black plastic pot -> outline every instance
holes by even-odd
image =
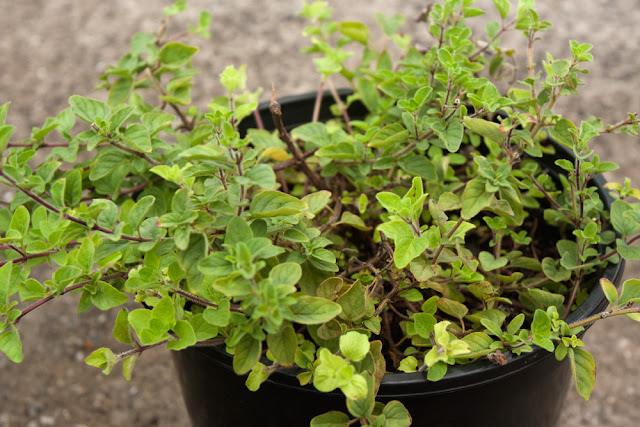
[[[400,400],[409,410],[416,426],[552,426],[557,422],[571,379],[570,367],[567,360],[558,363],[552,353],[536,347],[533,352],[516,357],[507,352],[507,364],[503,366],[493,364],[487,360],[465,365],[451,366],[444,378],[437,382],[429,382],[423,373],[389,373],[384,376],[377,398],[380,401]],[[239,377],[233,372],[231,355],[226,354],[223,346],[195,347],[173,353],[185,401],[194,426],[305,426],[316,415],[332,410],[346,410],[343,393],[320,393],[311,385],[301,387],[295,375],[301,371],[294,369],[276,371],[255,393],[247,390],[244,384],[246,377]],[[292,127],[308,122],[312,114],[315,95],[310,94],[281,99],[284,121]],[[606,300],[599,286],[595,286],[592,292],[579,308],[568,317],[567,322],[571,323],[602,311],[606,306]],[[606,269],[603,275],[617,285],[622,278],[623,266],[622,262]],[[273,128],[267,105],[262,105],[260,111],[266,129]],[[361,117],[367,112],[360,103],[350,107],[349,113],[352,118]],[[328,93],[324,99],[321,117],[332,117],[328,107],[333,101]],[[549,169],[556,169],[553,160],[571,155],[559,145],[558,155],[549,159]],[[595,181],[608,208],[610,200],[603,188],[604,180],[599,177]],[[244,127],[255,125],[249,121]]]

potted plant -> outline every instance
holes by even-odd
[[[15,363],[23,358],[17,326],[22,318],[58,296],[80,293],[79,311],[120,309],[112,335],[132,349],[118,354],[107,348],[96,350],[86,361],[108,373],[121,361],[126,379],[143,351],[162,346],[176,351],[185,394],[205,397],[204,409],[191,405],[193,422],[201,425],[230,410],[229,420],[253,416],[239,412],[250,399],[237,386],[270,389],[259,395],[261,424],[287,425],[283,420],[311,419],[311,425],[347,425],[354,422],[377,425],[433,424],[471,420],[554,422],[569,372],[581,396],[587,400],[595,379],[595,361],[581,346],[580,333],[598,318],[623,315],[639,320],[640,281],[628,279],[617,292],[623,261],[640,259],[640,251],[631,245],[640,231],[635,189],[628,184],[606,184],[615,201],[611,201],[598,175],[617,166],[594,155],[588,143],[602,133],[638,134],[636,115],[608,127],[594,118],[576,125],[552,112],[558,98],[576,93],[591,46],[572,42],[570,59],[557,60],[549,56],[538,72],[531,56],[538,34],[551,24],[541,21],[527,0],[511,12],[509,1],[494,0],[502,21],[488,26],[487,42],[473,40],[466,20],[482,13],[468,2],[449,0],[430,6],[421,17],[434,43],[423,49],[398,33],[403,17],[378,18],[386,42],[376,51],[366,26],[353,22],[333,22],[325,3],[304,5],[315,61],[324,81],[316,96],[278,101],[274,88],[269,104],[257,110],[258,93],[246,92],[244,68],[227,67],[219,78],[228,95],[212,100],[207,113],[189,105],[195,48],[160,32],[135,35],[130,52],[104,73],[102,86],[109,90],[108,103],[75,95],[69,99],[70,107],[47,121],[25,141],[10,141],[13,127],[5,124],[8,104],[0,108],[1,181],[17,190],[11,205],[1,211],[0,348]],[[506,63],[513,53],[499,47],[500,36],[511,28],[525,33],[529,77],[502,88],[514,71]],[[523,416],[521,389],[534,395],[543,406]],[[35,280],[30,268],[46,262],[55,270],[50,280]],[[483,402],[511,398],[500,418]],[[345,66],[351,46],[361,46],[362,60],[354,67]],[[205,34],[211,16],[205,13],[191,32]],[[332,81],[338,74],[345,78],[352,91],[337,91]],[[30,160],[45,147],[51,155],[34,166]],[[46,141],[53,131],[67,142],[53,146]],[[171,17],[185,6],[180,1],[164,11]],[[469,413],[457,410],[461,402],[477,404]],[[131,297],[143,307],[120,310]],[[227,394],[240,405],[218,404]],[[230,379],[231,370],[247,378]],[[142,97],[155,90],[159,98]]]

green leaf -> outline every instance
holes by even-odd
[[[299,264],[291,262],[285,262],[277,265],[269,272],[269,276],[275,285],[279,285],[292,286],[298,283],[302,275],[302,269]]]
[[[453,121],[448,123],[447,129],[442,129],[437,126],[435,126],[432,128],[434,132],[440,139],[445,145],[445,146],[449,152],[457,152],[461,144],[464,131],[463,125],[457,121]]]
[[[215,326],[225,327],[229,324],[230,316],[230,300],[226,298],[220,298],[217,302],[218,308],[208,307],[204,310],[203,315],[204,320],[208,323]]]
[[[250,391],[257,391],[262,383],[267,380],[270,374],[269,370],[267,369],[265,365],[259,362],[252,369],[246,380],[245,384]]]
[[[168,329],[172,327],[175,323],[175,314],[173,302],[171,296],[164,296],[160,301],[152,310],[152,318],[158,320],[162,323],[162,327]]]
[[[112,84],[109,93],[108,98],[108,102],[109,106],[114,107],[127,101],[133,89],[134,85],[133,79],[130,77],[121,77]]]
[[[628,302],[632,302],[636,303],[640,302],[640,280],[636,279],[628,279],[623,284],[622,291],[618,302],[618,306],[626,305]]]
[[[252,218],[263,218],[281,216],[293,215],[301,212],[307,209],[307,204],[295,197],[278,191],[262,191],[253,198],[250,205],[250,210]]]
[[[176,351],[184,349],[188,347],[196,344],[196,336],[194,331],[190,323],[185,320],[178,320],[173,328],[173,332],[178,336],[179,340],[172,340],[167,343],[167,348]]]
[[[150,153],[152,152],[151,140],[147,129],[144,125],[135,123],[127,127],[121,137],[124,144],[129,147],[139,152]]]
[[[562,282],[571,279],[571,271],[565,269],[562,265],[556,266],[556,261],[555,259],[547,257],[542,260],[541,266],[544,273],[546,277],[555,282]]]
[[[43,285],[35,279],[30,278],[19,285],[19,297],[21,301],[27,301],[40,299],[46,297],[46,291]]]
[[[304,202],[308,205],[308,212],[309,212],[315,215],[325,208],[331,199],[331,192],[324,190],[322,190],[309,194],[301,199]]]
[[[15,127],[10,125],[1,125],[0,128],[0,152],[3,152],[7,145]]]
[[[15,211],[12,217],[9,228],[15,230],[19,232],[23,238],[26,237],[29,226],[30,220],[30,215],[28,210],[24,206],[20,205]]]
[[[493,2],[500,15],[503,20],[508,16],[510,9],[511,4],[509,0],[493,0]]]
[[[81,201],[83,188],[82,187],[82,171],[76,168],[72,170],[65,174],[66,179],[66,183],[64,195],[64,199],[66,203],[70,206],[75,206]]]
[[[621,234],[623,238],[637,233],[640,229],[640,224],[637,224],[630,220],[625,216],[625,212],[635,209],[629,204],[622,200],[617,200],[612,203],[610,212],[611,216],[611,222],[615,230]]]
[[[448,369],[448,365],[443,361],[439,361],[433,365],[428,369],[427,378],[430,381],[438,381],[443,378],[446,373]]]
[[[123,307],[119,312],[116,318],[113,331],[113,337],[118,341],[124,343],[131,343],[132,341],[131,337],[130,326],[128,317],[129,311]]]
[[[99,118],[106,122],[109,120],[111,111],[108,105],[98,100],[82,97],[78,95],[74,95],[69,98],[69,103],[74,114],[84,121],[90,124],[94,123],[96,118]]]
[[[193,46],[189,46],[176,42],[172,42],[164,45],[158,55],[158,59],[163,65],[171,67],[180,67],[186,64],[198,52],[198,48]]]
[[[294,304],[289,307],[293,315],[290,320],[303,324],[319,324],[327,322],[341,313],[342,309],[340,305],[334,302],[318,297],[313,297],[305,295],[298,295]]]
[[[131,381],[133,368],[140,354],[136,354],[131,356],[127,357],[123,360],[123,375],[127,381]]]
[[[247,334],[245,334],[234,348],[233,367],[236,374],[241,375],[245,374],[251,370],[258,362],[262,351],[262,342],[254,338]]]
[[[205,145],[198,145],[185,150],[179,153],[179,157],[184,158],[187,160],[192,161],[198,160],[201,161],[212,161],[219,160],[224,154],[224,149],[216,145],[210,144]]]
[[[448,298],[439,298],[436,302],[437,307],[442,311],[450,315],[459,319],[464,318],[468,312],[468,308],[463,304]]]
[[[368,43],[369,35],[369,31],[368,27],[364,24],[360,22],[343,21],[345,22],[339,22],[338,27],[339,31],[344,35],[366,46]]]
[[[284,366],[291,366],[294,364],[296,351],[298,347],[295,330],[291,324],[287,323],[285,327],[282,330],[275,334],[267,334],[267,344],[269,349],[277,361]]]
[[[627,245],[625,241],[621,239],[616,239],[616,245],[618,254],[624,259],[630,261],[636,261],[640,260],[640,246],[631,246]]]
[[[368,353],[370,348],[370,345],[368,336],[356,331],[350,331],[340,337],[339,342],[340,349],[343,355],[354,362],[358,362],[364,359]]]
[[[612,282],[605,278],[600,278],[600,285],[606,297],[612,306],[613,306],[618,298],[617,290],[615,286]],[[640,297],[640,292],[639,295]]]
[[[101,310],[108,310],[125,303],[128,301],[127,295],[121,292],[108,283],[99,280],[96,284],[97,292],[93,295],[91,295],[91,303]]]
[[[85,237],[82,242],[77,254],[77,265],[87,272],[91,271],[94,263],[95,247],[93,242],[90,237]]]
[[[342,312],[341,317],[347,320],[357,320],[365,316],[366,312],[366,289],[358,280],[349,287],[349,288],[337,301],[341,308]]]
[[[342,215],[341,220],[336,224],[343,224],[348,225],[359,230],[366,231],[370,230],[372,227],[367,226],[362,219],[362,218],[348,211],[344,211]]]
[[[349,416],[343,412],[335,411],[331,411],[326,413],[316,416],[311,420],[310,425],[312,427],[349,427]]]
[[[0,334],[0,351],[4,352],[11,361],[15,363],[21,363],[23,359],[22,348],[22,344],[20,340],[18,332],[15,326],[12,324],[10,329]]]
[[[491,199],[493,198],[493,193],[486,191],[485,184],[484,182],[478,179],[474,179],[469,181],[466,186],[462,196],[462,205],[461,216],[465,219],[471,219],[484,209],[490,206]]]
[[[594,359],[591,354],[584,350],[577,348],[568,348],[568,352],[573,376],[578,394],[587,402],[595,384],[596,374],[596,364]]]
[[[418,363],[416,358],[412,356],[408,356],[408,357],[403,358],[399,365],[398,369],[399,371],[407,373],[416,372],[417,368],[417,363]]]
[[[411,174],[427,180],[437,180],[435,165],[426,156],[420,155],[410,155],[402,158],[398,163],[398,164],[402,169]]]
[[[385,417],[384,427],[409,427],[412,423],[412,419],[409,412],[403,404],[399,401],[393,400],[386,404],[382,412]]]
[[[405,18],[402,14],[396,14],[389,18],[385,18],[381,13],[376,13],[376,20],[383,31],[385,36],[390,37],[394,35],[400,27],[404,24]]]
[[[430,334],[433,333],[435,324],[437,323],[435,318],[432,314],[426,313],[416,313],[411,316],[414,322],[414,329],[422,338],[426,339],[430,339]]]
[[[486,271],[490,271],[501,268],[507,265],[509,261],[507,257],[501,257],[497,259],[494,258],[493,254],[485,251],[481,251],[478,256],[480,262],[482,267]]]
[[[477,118],[464,117],[463,122],[466,127],[472,131],[497,143],[501,143],[505,138],[505,134],[500,129],[500,124],[495,122],[491,122],[483,119]]]
[[[371,147],[380,147],[385,148],[392,145],[407,142],[408,140],[408,132],[402,125],[395,123],[384,127],[375,133],[368,144]],[[364,81],[360,79],[359,84]]]
[[[93,165],[89,174],[89,179],[92,181],[96,181],[110,174],[120,166],[127,163],[130,159],[130,155],[122,150],[110,147],[106,147],[101,150]]]
[[[96,350],[90,355],[85,359],[85,363],[91,366],[99,368],[103,368],[103,374],[108,375],[113,367],[117,362],[117,358],[110,349],[106,348],[101,348]]]
[[[149,195],[143,197],[138,200],[135,204],[129,211],[128,218],[128,222],[134,230],[138,229],[143,219],[144,219],[148,212],[154,204],[156,199],[154,196]]]
[[[250,227],[244,219],[240,217],[232,217],[229,221],[226,228],[225,239],[225,244],[229,245],[234,246],[242,242],[246,243],[254,237],[252,231]]]

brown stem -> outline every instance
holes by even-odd
[[[58,250],[52,250],[54,251],[50,251],[32,254],[25,255],[19,258],[14,259],[12,260],[0,262],[0,268],[9,262],[20,263],[22,263],[29,261],[28,260],[52,255],[58,252]]]
[[[298,162],[296,158],[291,158],[276,164],[272,166],[272,169],[276,172],[281,171],[290,167],[294,165]],[[305,153],[301,153],[302,158],[305,159],[314,155],[316,151],[320,148],[315,148]]]
[[[324,86],[325,81],[323,77],[320,82],[317,93],[312,117],[312,121],[313,123],[318,122],[319,118],[319,115],[322,102]]]
[[[328,190],[327,186],[319,176],[307,165],[298,148],[287,131],[282,120],[282,113],[280,104],[276,101],[275,86],[272,86],[272,96],[270,106],[269,108],[273,118],[275,125],[279,132],[281,139],[284,141],[299,165],[307,176],[313,183],[318,190]]]
[[[61,211],[45,201],[41,198],[28,190],[21,187],[10,177],[3,171],[0,171],[0,177],[5,179],[13,186],[31,198],[35,201],[49,210],[57,214],[61,214]],[[153,239],[149,239],[125,235],[120,235],[121,239],[139,242],[148,242],[153,241]],[[71,221],[89,228],[88,223],[67,213],[62,216]],[[89,229],[103,232],[109,234],[114,234],[113,230],[108,229],[95,224]]]
[[[339,95],[335,87],[329,78],[328,80],[329,88],[335,101],[339,108],[342,114],[347,130],[349,134],[353,134],[353,130],[350,121],[351,121],[346,108]]]
[[[183,290],[176,287],[171,287],[172,292],[176,293],[182,296],[188,300],[192,302],[205,307],[209,307],[217,309],[219,307],[218,304],[209,301],[187,292]],[[239,307],[235,305],[230,306],[230,311],[238,312],[243,313],[243,311],[239,309]]]
[[[162,164],[162,163],[154,159],[153,159],[146,154],[145,153],[134,150],[119,143],[114,141],[109,142],[115,147],[119,149],[139,157],[145,160],[149,163],[155,166],[158,166]]]
[[[14,325],[18,325],[19,321],[26,315],[37,308],[57,297],[54,295],[50,295],[39,300],[22,311],[20,315],[14,320]],[[62,290],[61,295],[71,292],[77,289],[81,288],[86,285],[91,284],[92,280],[89,280],[69,286]],[[128,272],[120,272],[101,277],[100,280],[104,281],[127,277]]]

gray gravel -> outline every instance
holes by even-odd
[[[188,423],[168,351],[145,352],[130,383],[117,374],[107,377],[80,362],[93,348],[115,345],[109,334],[115,313],[90,312],[81,316],[75,315],[76,296],[67,296],[24,318],[21,328],[24,338],[25,362],[15,366],[0,356],[0,426],[174,426]],[[16,137],[26,137],[33,126],[40,126],[46,117],[66,107],[70,94],[105,97],[91,92],[97,77],[109,64],[115,64],[134,32],[154,30],[162,17],[159,5],[168,1],[92,0],[0,0],[0,104],[12,100],[9,122],[17,126]],[[248,64],[250,87],[268,87],[274,81],[280,96],[314,90],[319,80],[299,48],[306,43],[300,35],[304,23],[294,14],[302,8],[300,0],[194,0],[185,19],[192,23],[200,10],[208,9],[214,14],[211,41],[197,41],[202,50],[196,62],[202,71],[193,94],[197,104],[204,107],[209,99],[222,93],[216,78],[226,64]],[[625,117],[627,111],[640,111],[639,76],[640,61],[636,47],[640,41],[640,9],[636,0],[609,0],[572,1],[538,0],[541,17],[556,24],[535,47],[550,50],[554,56],[567,55],[569,39],[593,43],[595,60],[581,97],[563,100],[559,111],[577,121],[593,114],[613,123]],[[592,327],[585,341],[598,362],[598,380],[589,403],[582,402],[574,391],[568,394],[561,426],[597,425],[601,426],[628,425],[639,415],[640,327],[629,320],[614,319]],[[422,0],[333,1],[329,1],[341,19],[374,22],[374,12],[416,14],[427,2]],[[599,152],[623,165],[623,171],[612,174],[609,179],[622,180],[626,175],[640,183],[640,170],[636,165],[639,147],[637,139],[607,136],[599,141]],[[628,270],[627,278],[640,272],[637,267]],[[519,37],[509,40],[515,47]]]

